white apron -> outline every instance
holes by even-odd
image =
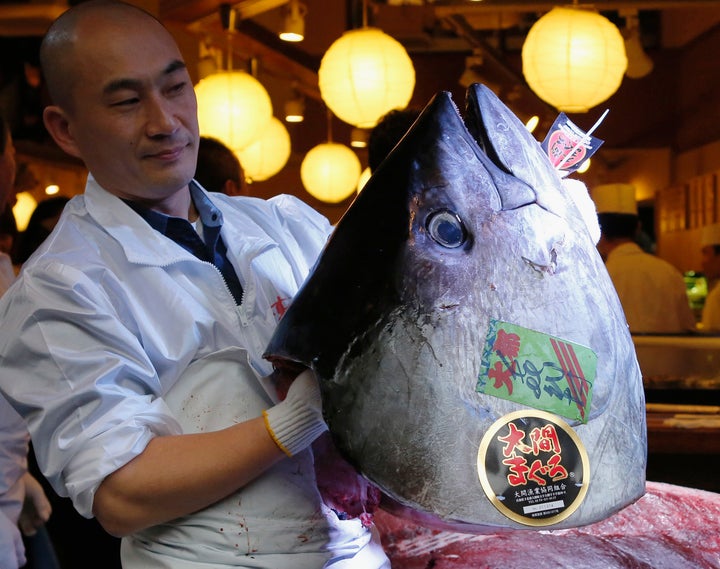
[[[124,569],[217,569],[230,567],[276,569],[378,569],[391,567],[376,538],[356,520],[342,521],[322,504],[316,485],[311,451],[304,451],[297,456],[283,460],[245,488],[201,511],[143,531],[123,539],[121,552]],[[229,347],[192,364],[164,398],[186,434],[217,430],[260,415],[262,410],[273,404],[274,392],[264,389],[248,362],[246,350]]]

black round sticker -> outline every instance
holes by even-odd
[[[571,515],[581,504],[587,492],[589,481],[588,455],[580,439],[571,427],[560,418],[550,413],[529,410],[511,413],[495,422],[486,433],[481,442],[478,454],[478,473],[485,493],[498,510],[509,518],[524,525],[543,526],[555,524]]]

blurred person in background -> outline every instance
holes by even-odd
[[[104,569],[120,569],[120,540],[106,532],[95,519],[86,519],[75,510],[70,499],[58,495],[41,472],[34,455],[31,441],[28,459],[28,470],[40,483],[52,507],[53,514],[46,524],[46,529],[59,564],[63,568],[73,569],[102,567]],[[31,215],[26,229],[18,234],[13,255],[16,266],[21,266],[44,241],[54,229],[69,198],[62,196],[54,196],[40,202]],[[31,549],[28,553],[29,561],[32,554]]]
[[[422,109],[411,107],[403,109],[398,109],[392,110],[382,116],[370,133],[368,137],[368,166],[371,172],[375,172],[384,159],[392,150],[407,132],[418,117]]]
[[[14,240],[17,233],[17,228],[11,207],[15,204],[15,181],[17,169],[14,145],[8,122],[0,115],[0,295],[5,292],[15,278],[15,272],[11,255],[14,245]]]
[[[232,196],[244,195],[244,174],[240,161],[234,152],[219,140],[211,137],[201,136],[198,148],[198,154],[195,178],[207,191],[219,192]]]
[[[641,249],[636,240],[640,227],[634,185],[617,183],[597,186],[591,191],[591,196],[596,205],[601,232],[601,236],[597,246],[620,299],[631,333],[659,333],[668,334],[687,333],[696,330],[695,319],[691,310],[682,273],[670,263]]]
[[[14,260],[16,264],[23,264],[50,234],[52,230],[55,226],[65,205],[70,199],[63,196],[55,196],[44,200],[39,203],[31,215],[25,230],[19,234],[15,248]]]
[[[703,226],[701,233],[701,252],[702,266],[701,271],[706,280],[708,292],[703,305],[701,319],[701,330],[708,332],[720,333],[720,223]]]
[[[8,202],[0,216],[0,295],[7,289],[15,278],[17,270],[15,266],[14,251],[17,243],[18,233],[16,221],[12,210],[12,206]]]
[[[56,561],[43,526],[51,515],[51,506],[40,484],[28,471],[29,434],[25,423],[4,398],[0,397],[0,569],[16,569],[23,567],[42,569],[55,569]],[[0,233],[12,236],[16,231],[15,220],[10,209],[15,199],[14,187],[16,172],[15,148],[7,121],[0,116],[0,209],[3,213]],[[13,245],[11,238],[3,247],[9,250],[0,251],[0,295],[5,293],[14,280],[15,272],[9,252]],[[33,552],[33,565],[27,564],[26,543]]]

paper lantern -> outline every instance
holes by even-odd
[[[618,28],[606,18],[595,12],[581,9],[556,7],[540,18],[531,28],[522,47],[523,73],[530,87],[539,97],[559,110],[567,112],[584,112],[609,98],[620,87],[627,65],[627,60],[623,38]]]
[[[217,138],[235,151],[242,150],[257,138],[269,124],[273,115],[271,99],[262,84],[250,74],[242,71],[226,71],[211,74],[199,81],[195,88],[198,104],[198,120],[201,135]]]
[[[366,167],[362,172],[358,180],[357,184],[357,188],[356,190],[359,194],[369,180],[372,174],[370,167]]]
[[[256,140],[237,153],[247,179],[251,181],[262,181],[271,177],[280,171],[288,161],[291,151],[291,142],[289,134],[283,123],[273,116],[268,126]]]
[[[316,146],[307,153],[301,165],[301,179],[306,191],[314,197],[324,202],[331,203],[338,203],[344,200],[354,193],[361,171],[361,164],[355,153],[347,146],[336,143],[328,142]]]
[[[318,74],[319,89],[323,101],[334,114],[346,123],[362,128],[372,128],[382,116],[391,110],[405,108],[411,100],[415,84],[415,71],[411,60],[404,47],[394,39],[377,28],[365,27],[346,32],[332,44],[322,58]]]

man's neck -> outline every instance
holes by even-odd
[[[187,190],[178,192],[161,201],[130,200],[145,208],[168,216],[181,218],[193,222],[197,220],[199,214],[193,202],[189,189]]]
[[[602,258],[606,261],[611,252],[621,245],[629,243],[634,243],[634,240],[630,238],[615,238],[609,239],[603,236],[598,244],[598,249],[601,254]]]

